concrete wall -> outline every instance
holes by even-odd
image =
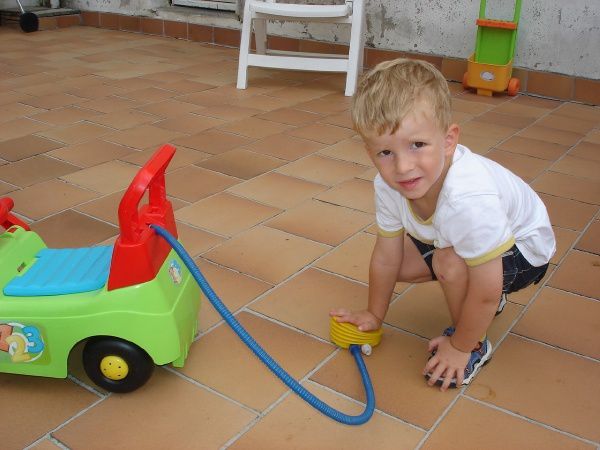
[[[523,0],[514,66],[527,69],[545,71],[593,79],[600,79],[600,0]],[[367,0],[367,45],[377,48],[430,54],[449,57],[466,58],[474,51],[476,28],[475,21],[478,16],[480,0]],[[80,9],[164,18],[170,20],[185,20],[194,23],[239,29],[240,23],[230,15],[203,14],[183,17],[168,6],[168,0],[62,0],[65,5]],[[348,43],[349,35],[347,27],[316,24],[308,25],[276,22],[269,26],[269,34],[336,42]],[[488,0],[487,18],[512,19],[514,0]]]

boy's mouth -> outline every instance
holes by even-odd
[[[399,181],[398,183],[403,189],[410,190],[416,187],[421,178],[422,177],[419,177],[415,178],[403,181]]]

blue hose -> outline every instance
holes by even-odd
[[[203,292],[214,307],[240,338],[269,369],[299,396],[316,409],[327,416],[341,423],[348,425],[360,425],[366,423],[371,417],[374,411],[375,403],[374,390],[361,353],[360,346],[351,344],[350,350],[355,359],[363,381],[367,400],[365,409],[362,414],[355,416],[347,415],[331,407],[316,397],[306,389],[286,372],[254,339],[243,327],[218,297],[183,246],[165,229],[157,225],[150,225],[152,229],[169,243],[182,260],[191,273]]]

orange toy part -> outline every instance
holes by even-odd
[[[157,224],[166,229],[177,238],[177,233],[172,205],[166,198],[165,177],[165,171],[175,152],[175,148],[169,145],[163,145],[136,175],[122,199],[118,211],[119,218],[120,234],[114,246],[107,289],[111,290],[143,283],[154,279],[171,249],[170,245],[150,228],[149,224]],[[138,211],[138,206],[147,189],[149,193],[149,203],[142,206]]]
[[[513,30],[517,30],[517,23],[505,21],[489,19],[481,19],[477,19],[476,25],[491,28],[497,28]]]

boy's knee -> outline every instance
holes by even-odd
[[[463,276],[466,274],[466,263],[461,257],[456,254],[452,247],[441,249],[436,249],[433,255],[432,264],[433,271],[440,282],[451,281]]]

